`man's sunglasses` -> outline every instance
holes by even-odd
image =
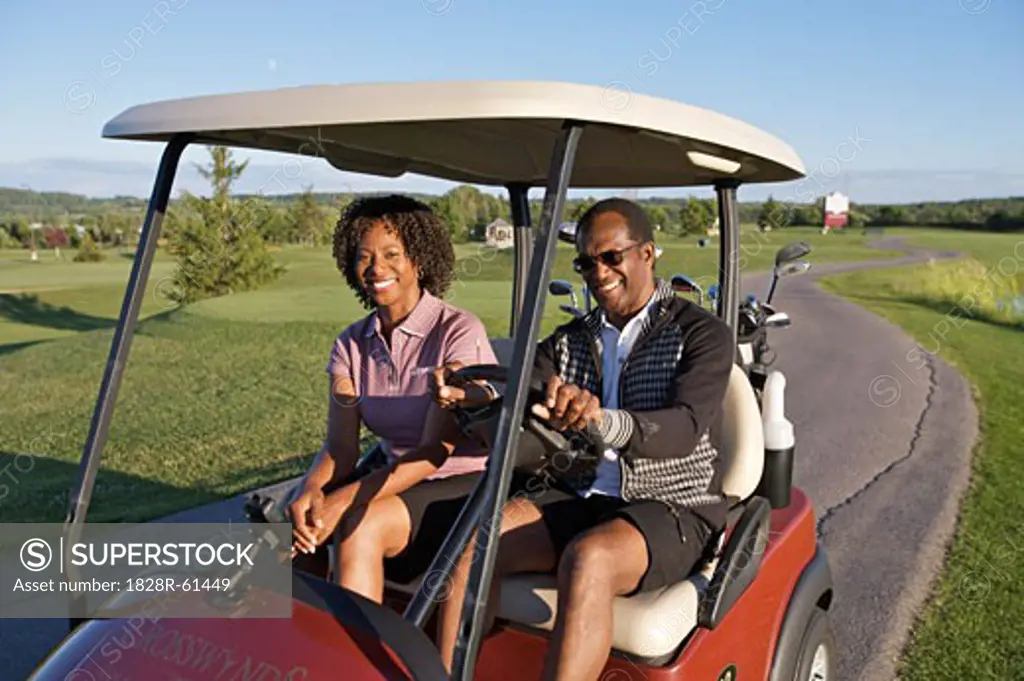
[[[592,271],[596,266],[598,260],[605,265],[610,267],[620,265],[624,259],[624,253],[632,249],[642,245],[647,242],[638,242],[621,249],[605,251],[594,256],[583,254],[578,255],[573,261],[573,268],[577,273],[582,274]]]

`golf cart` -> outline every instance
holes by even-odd
[[[743,183],[789,181],[803,176],[803,164],[788,146],[758,129],[722,115],[667,100],[632,95],[627,108],[611,111],[601,87],[545,82],[444,82],[323,86],[190,98],[132,107],[109,122],[102,133],[107,138],[166,142],[66,520],[70,529],[84,522],[179,158],[188,144],[212,144],[319,156],[341,170],[395,177],[411,172],[453,181],[506,187],[514,224],[514,271],[509,339],[494,339],[502,366],[464,368],[464,375],[505,382],[504,397],[484,413],[459,413],[465,423],[490,417],[493,446],[485,473],[427,573],[441,579],[422,579],[407,593],[388,592],[406,604],[402,612],[361,598],[315,575],[293,570],[290,619],[162,619],[158,625],[176,642],[126,647],[114,662],[93,653],[124,624],[112,619],[81,621],[30,678],[40,681],[73,679],[83,660],[92,656],[88,679],[236,679],[243,668],[200,663],[192,647],[225,652],[248,663],[246,679],[448,679],[426,629],[446,580],[475,529],[494,526],[516,468],[538,463],[519,457],[522,450],[551,456],[565,448],[565,438],[530,414],[538,390],[531,373],[567,189],[715,186],[721,229],[718,315],[736,332],[740,307],[737,187]],[[723,406],[723,487],[733,506],[714,555],[682,583],[615,601],[613,647],[602,676],[606,681],[709,679],[832,679],[836,652],[828,620],[834,587],[824,549],[817,542],[812,504],[766,445],[765,424],[747,376],[737,364],[733,369]],[[538,678],[558,605],[554,575],[521,575],[502,581],[497,630],[485,636],[483,614],[496,559],[497,536],[478,532],[452,678],[499,680]],[[531,225],[527,191],[535,186],[545,189],[540,225]],[[260,499],[250,516],[257,523],[274,510]]]

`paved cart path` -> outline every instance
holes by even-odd
[[[978,417],[968,382],[937,355],[929,356],[902,330],[868,311],[819,289],[814,281],[822,276],[856,269],[886,267],[957,256],[953,253],[906,248],[901,239],[883,239],[878,247],[913,251],[910,255],[888,262],[813,265],[812,274],[781,281],[775,298],[776,308],[790,314],[794,326],[770,336],[779,359],[773,367],[787,376],[787,413],[797,433],[795,483],[808,492],[814,504],[836,585],[833,623],[840,652],[839,679],[871,681],[894,678],[900,650],[943,562],[945,547],[954,532],[959,501],[968,484],[971,452],[978,433]],[[753,282],[744,288],[763,297],[768,279]],[[925,341],[921,346],[935,352],[938,345]]]
[[[922,354],[913,340],[894,325],[815,286],[818,277],[854,269],[897,266],[956,254],[907,249],[909,254],[896,260],[815,265],[810,274],[782,281],[775,298],[776,307],[791,314],[793,327],[772,333],[771,342],[779,357],[774,367],[788,376],[786,415],[794,422],[797,438],[795,483],[810,494],[819,518],[819,531],[828,550],[837,590],[832,617],[840,650],[840,679],[849,681],[890,679],[910,625],[942,563],[944,547],[953,532],[959,499],[968,482],[970,453],[977,434],[977,415],[967,382],[939,358]],[[21,679],[60,638],[61,622],[0,620],[0,666],[4,678]],[[241,497],[177,515],[176,519],[213,521],[240,516]],[[767,277],[746,278],[744,291],[765,295]],[[884,248],[904,247],[898,239],[882,239],[877,246]]]

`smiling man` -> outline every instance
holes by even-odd
[[[504,511],[495,577],[489,603],[496,603],[502,574],[556,571],[558,578],[558,611],[545,665],[545,679],[598,679],[611,648],[613,598],[656,589],[685,579],[700,562],[717,533],[724,527],[727,503],[721,493],[717,443],[719,418],[736,350],[727,324],[692,302],[676,297],[668,283],[656,279],[654,235],[649,218],[639,205],[623,199],[608,199],[595,204],[578,221],[575,268],[586,280],[600,307],[560,327],[537,348],[537,367],[547,384],[548,400],[537,412],[559,430],[583,429],[593,421],[608,446],[600,458],[555,474],[556,484],[536,490],[535,481],[517,480]],[[440,645],[444,661],[450,666],[472,553],[472,542],[454,573],[452,595],[441,607]]]

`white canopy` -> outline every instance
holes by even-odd
[[[759,129],[720,114],[673,101],[587,85],[547,82],[493,81],[460,81],[311,86],[170,100],[132,107],[110,120],[103,129],[104,138],[165,141],[179,133],[196,133],[198,142],[322,157],[341,170],[395,177],[408,172],[459,182],[502,186],[513,182],[542,187],[546,182],[551,151],[564,120],[588,123],[578,147],[570,187],[578,188],[654,187],[699,185],[730,177],[745,183],[788,181],[804,175],[804,165],[791,147]]]

